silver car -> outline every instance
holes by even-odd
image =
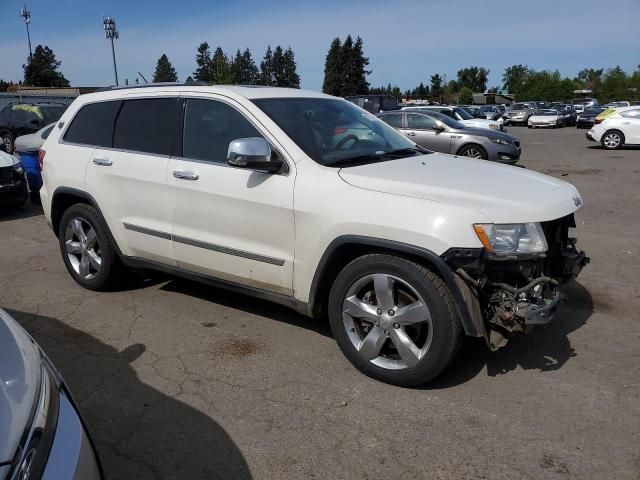
[[[95,451],[73,401],[59,374],[33,339],[9,314],[0,308],[0,480],[24,480],[31,479],[54,480],[97,480],[102,478],[101,469]]]
[[[410,111],[401,111],[399,112],[387,112],[377,115],[381,119],[409,137],[417,144],[429,150],[510,164],[514,164],[518,162],[521,152],[520,142],[516,137],[503,132],[480,128],[470,128],[451,118],[446,115],[436,112],[427,113]]]
[[[512,105],[510,110],[503,115],[504,123],[508,125],[526,125],[530,116],[536,112],[539,108],[536,102],[519,102]]]

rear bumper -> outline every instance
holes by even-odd
[[[26,180],[23,179],[18,182],[4,185],[0,185],[0,205],[14,204],[19,203],[26,201],[29,193]]]

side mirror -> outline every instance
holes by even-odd
[[[242,138],[231,141],[228,148],[227,161],[228,165],[235,167],[240,168],[262,171],[270,173],[276,173],[282,169],[283,161],[273,156],[270,145],[264,138],[256,137],[250,138]]]
[[[437,121],[433,123],[432,129],[438,132],[444,131],[445,130],[445,126],[441,121]]]

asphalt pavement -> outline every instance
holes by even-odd
[[[454,364],[435,383],[419,389],[402,389],[371,380],[354,369],[340,353],[325,322],[307,319],[285,308],[177,278],[133,275],[121,292],[93,293],[76,285],[64,268],[55,238],[38,207],[32,205],[19,213],[0,213],[0,304],[16,317],[45,349],[70,385],[99,451],[108,479],[501,479],[640,479],[640,213],[640,148],[608,152],[586,140],[582,129],[541,130],[512,127],[524,146],[521,165],[569,181],[579,188],[585,204],[577,215],[579,245],[592,257],[579,279],[565,288],[555,323],[513,340],[501,351],[489,353],[481,341],[467,341]]]

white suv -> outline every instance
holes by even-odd
[[[355,366],[372,377],[399,385],[417,385],[435,378],[451,360],[462,334],[485,338],[490,349],[498,348],[509,336],[550,320],[559,298],[558,285],[574,278],[588,260],[567,234],[582,201],[576,189],[568,183],[524,169],[426,151],[371,114],[342,99],[308,91],[257,87],[165,85],[112,90],[81,96],[66,111],[40,152],[44,183],[40,193],[46,217],[58,237],[64,265],[79,284],[94,291],[117,287],[119,275],[127,268],[161,270],[273,300],[309,316],[327,316],[340,349]]]

